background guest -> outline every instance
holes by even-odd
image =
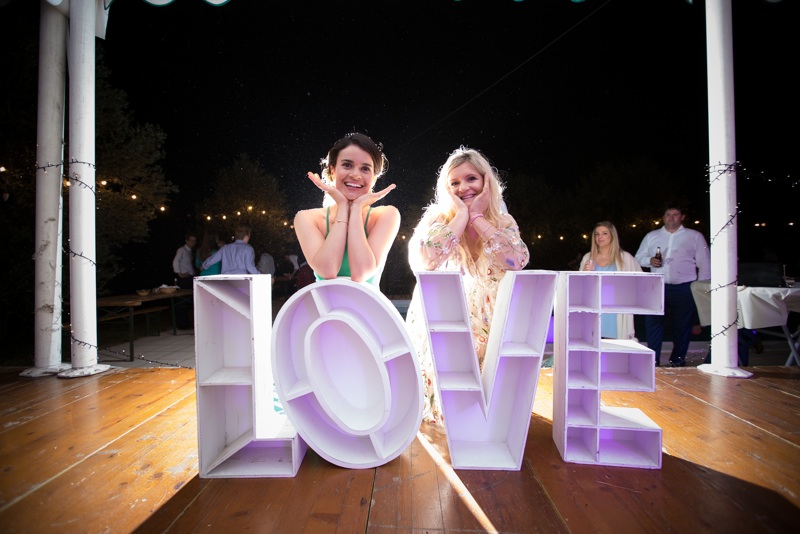
[[[647,346],[655,352],[655,364],[660,366],[660,356],[663,337],[665,317],[669,315],[672,322],[673,349],[670,358],[670,365],[674,367],[684,367],[691,333],[697,312],[691,289],[691,282],[698,280],[710,280],[710,253],[704,237],[700,232],[686,228],[682,224],[686,216],[683,207],[670,204],[663,213],[664,227],[650,232],[644,238],[636,254],[636,259],[642,267],[650,267],[651,272],[664,274],[664,315],[647,315],[645,319]],[[660,248],[661,258],[656,257]]]
[[[624,271],[642,272],[641,267],[633,256],[621,248],[616,227],[609,221],[597,222],[592,232],[593,240],[590,252],[586,253],[581,260],[582,270],[603,272]],[[601,337],[615,339],[635,339],[634,318],[632,314],[601,314]]]
[[[250,239],[251,229],[247,226],[238,226],[235,232],[235,241],[224,246],[204,261],[202,267],[206,269],[215,264],[221,262],[221,274],[260,274],[254,263],[255,255],[253,247],[248,243]]]
[[[276,269],[275,263],[274,259],[272,255],[265,251],[261,255],[257,267],[261,274],[268,274],[273,276],[273,283]]]
[[[173,259],[173,272],[175,273],[178,287],[185,289],[192,289],[192,280],[196,273],[194,265],[193,253],[193,249],[197,241],[195,233],[187,233],[185,237],[185,241],[184,245],[178,248]]]
[[[215,253],[220,248],[218,244],[219,241],[216,234],[205,232],[203,238],[195,256],[195,267],[200,270],[200,276],[216,275],[221,273],[221,264],[217,263],[206,269],[202,269],[203,262]]]

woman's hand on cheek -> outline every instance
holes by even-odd
[[[314,185],[327,194],[338,204],[342,202],[347,202],[347,201],[343,194],[339,191],[331,184],[321,179],[321,177],[316,173],[308,172],[307,175]]]
[[[387,187],[379,191],[370,192],[358,198],[353,201],[353,205],[358,207],[362,207],[371,205],[381,199],[385,197],[390,192],[396,188],[396,184],[392,184]]]
[[[488,208],[489,204],[490,196],[489,187],[484,187],[480,194],[475,197],[470,207],[469,211],[470,215],[484,214]]]
[[[457,211],[466,211],[467,209],[466,204],[462,201],[463,200],[451,191],[448,191],[450,195],[452,201]]]

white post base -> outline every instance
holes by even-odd
[[[94,375],[109,370],[111,366],[103,364],[98,364],[79,368],[74,368],[58,373],[57,377],[64,378],[73,378]]]
[[[71,368],[71,364],[67,363],[63,363],[56,366],[32,368],[22,371],[19,376],[35,378],[55,375]]]
[[[710,374],[713,374],[721,376],[736,378],[748,378],[752,377],[753,373],[736,367],[728,367],[716,365],[712,364],[702,364],[697,367],[700,371]]]

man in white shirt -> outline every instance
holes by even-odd
[[[194,233],[187,233],[185,237],[185,244],[179,248],[177,250],[173,260],[173,270],[178,287],[185,289],[192,289],[195,273],[193,248],[196,244],[197,239]],[[189,330],[193,328],[188,306],[184,303],[175,306],[175,316],[176,328],[180,330]]]
[[[173,260],[173,268],[177,281],[179,287],[191,289],[195,272],[193,250],[197,240],[195,234],[191,233],[187,233],[185,237],[185,244],[179,248],[177,250]]]
[[[263,252],[260,257],[257,267],[261,274],[269,274],[273,276],[275,275],[275,264],[273,256],[267,252]]]
[[[673,348],[670,358],[670,366],[677,367],[684,367],[696,310],[690,284],[697,280],[710,280],[710,252],[705,239],[700,232],[686,228],[682,225],[686,215],[681,207],[670,205],[663,214],[664,227],[646,234],[635,256],[640,265],[647,267],[654,273],[663,273],[665,288],[664,301],[665,311],[664,316],[650,315],[645,316],[646,335],[648,347],[655,351],[655,364],[660,366],[660,358],[663,336],[665,316],[671,315]],[[656,258],[657,248],[661,253],[662,259]]]

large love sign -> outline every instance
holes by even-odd
[[[414,440],[422,418],[422,385],[418,360],[400,315],[389,300],[371,287],[344,279],[319,282],[301,289],[285,303],[272,326],[269,276],[232,275],[197,278],[195,284],[198,432],[201,477],[242,477],[295,476],[308,444],[322,457],[342,467],[359,468],[379,466],[397,457]],[[460,274],[451,272],[418,273],[418,282],[447,428],[448,444],[454,468],[520,469],[559,273],[547,271],[508,273],[500,287],[483,370],[479,373]],[[557,424],[569,442],[575,431]]]

